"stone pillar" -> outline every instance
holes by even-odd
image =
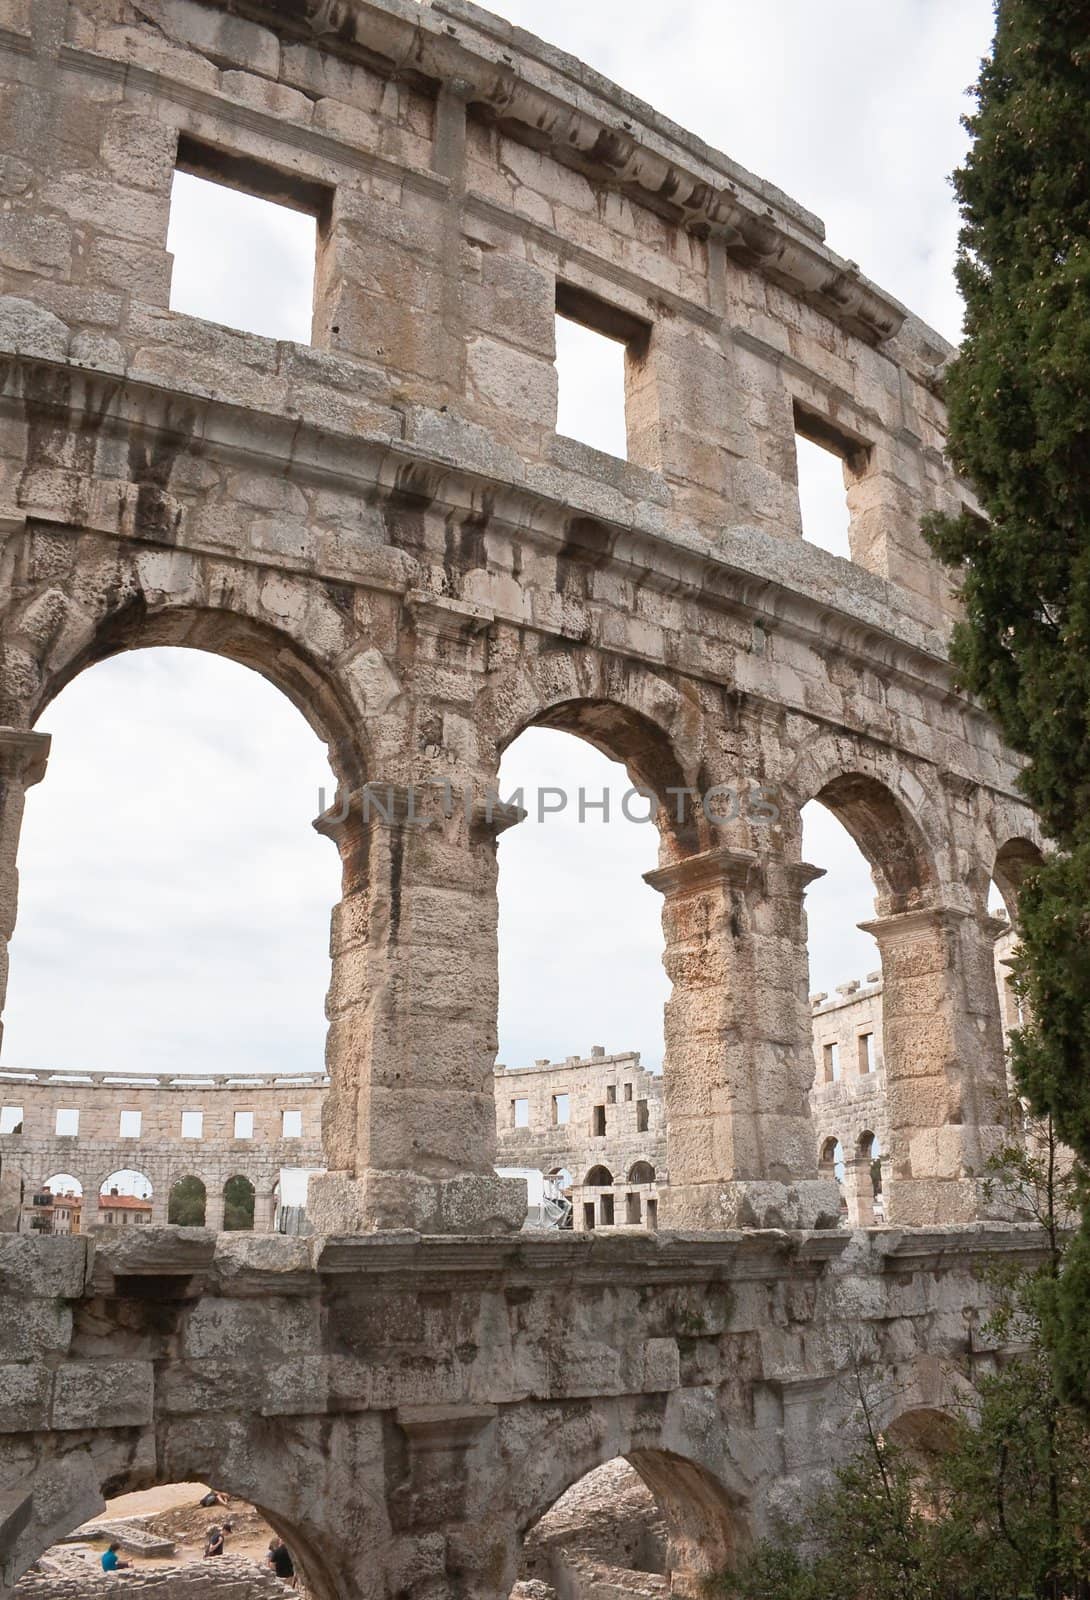
[[[153,1189],[151,1198],[152,1207],[150,1225],[161,1226],[166,1225],[168,1221],[169,1197],[169,1186],[159,1183]]]
[[[819,1177],[808,1096],[813,1074],[803,894],[820,869],[720,846],[645,875],[648,882],[664,894],[665,965],[674,987],[666,1008],[665,1102],[669,1183],[660,1192],[660,1225],[673,1228],[798,1227],[837,1226],[840,1198],[835,1180]]]
[[[343,866],[343,899],[334,912],[331,942],[333,969],[328,1003],[327,1068],[331,1082],[322,1127],[328,1171],[309,1180],[308,1212],[316,1232],[352,1232],[404,1227],[435,1233],[474,1233],[516,1230],[525,1221],[525,1183],[496,1177],[493,1071],[497,1044],[496,835],[522,814],[500,805],[465,808],[463,796],[419,785],[412,788],[373,783],[315,823],[339,848]]]
[[[0,1019],[5,1005],[9,963],[8,948],[16,923],[18,892],[17,858],[26,790],[43,778],[50,747],[50,735],[20,730],[0,727]]]
[[[885,1221],[901,1225],[956,1224],[1004,1214],[1003,1197],[986,1200],[980,1183],[984,1164],[1003,1142],[1006,1090],[1002,1032],[993,966],[996,920],[954,907],[943,906],[896,913],[859,925],[877,939],[882,958],[884,1037],[890,1148],[889,1187],[884,1191]]]
[[[274,1231],[277,1202],[276,1196],[272,1191],[255,1193],[254,1216],[253,1228],[255,1232],[270,1233]]]
[[[844,1190],[849,1225],[853,1227],[869,1227],[875,1225],[873,1186],[871,1176],[871,1157],[858,1154],[853,1158],[846,1157],[844,1165]]]
[[[207,1188],[206,1193],[205,1218],[204,1226],[216,1232],[223,1231],[224,1223],[224,1209],[225,1203],[222,1188],[218,1189]]]

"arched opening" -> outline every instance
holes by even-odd
[[[955,1444],[958,1426],[955,1420],[944,1412],[931,1408],[921,1407],[904,1411],[883,1430],[880,1442],[885,1448],[896,1451],[912,1473],[911,1497],[916,1510],[926,1518],[939,1519],[944,1513],[944,1501],[948,1492],[946,1486],[941,1487],[935,1470]]]
[[[205,1227],[207,1195],[205,1184],[196,1175],[188,1175],[179,1179],[171,1188],[168,1204],[168,1222],[176,1226]]]
[[[650,800],[635,792],[636,785],[667,784],[661,736],[614,706],[577,702],[558,707],[507,745],[500,768],[499,792],[504,801],[515,797],[528,813],[523,823],[502,834],[499,843],[499,1030],[501,1059],[516,1066],[547,1059],[562,1062],[590,1057],[590,1040],[602,1040],[607,1054],[638,1050],[644,1065],[658,1071],[663,1059],[663,1009],[670,991],[662,957],[661,897],[642,878],[660,862],[660,834]]]
[[[655,1169],[649,1162],[638,1161],[629,1169],[627,1182],[635,1184],[650,1184],[655,1182]]]
[[[9,1572],[19,1579],[17,1593],[27,1600],[50,1600],[60,1590],[91,1595],[120,1572],[154,1600],[214,1600],[221,1590],[225,1600],[240,1593],[276,1595],[277,1584],[262,1580],[263,1572],[275,1572],[289,1584],[295,1575],[324,1600],[342,1591],[330,1580],[320,1554],[291,1520],[229,1490],[227,1484],[153,1479],[149,1486],[147,1473],[122,1471],[102,1484],[102,1499],[82,1479],[77,1462],[70,1502],[49,1501],[47,1525],[35,1519],[36,1494],[48,1484],[63,1495],[65,1466],[47,1465],[27,1486],[31,1517],[5,1552]]]
[[[911,913],[921,911],[934,887],[934,868],[920,827],[894,793],[868,774],[844,773],[822,783],[802,811],[802,857],[825,873],[808,888],[806,905],[814,1079],[810,1100],[821,1171],[840,1183],[842,1216],[852,1225],[871,1225],[885,1216],[875,1214],[875,1190],[870,1170],[860,1157],[857,1131],[865,1129],[887,1150],[891,1144],[887,1072],[891,1037],[909,1036],[915,1023],[916,996],[902,997],[892,1036],[879,934],[911,923]]]
[[[569,1486],[525,1532],[520,1555],[518,1583],[511,1599],[536,1592],[522,1585],[542,1583],[563,1597],[660,1593],[653,1579],[660,1578],[662,1593],[700,1594],[707,1580],[728,1567],[748,1541],[743,1505],[705,1469],[671,1451],[638,1448],[593,1469]]]
[[[847,1209],[844,1193],[845,1165],[843,1148],[838,1138],[827,1137],[821,1147],[819,1161],[819,1171],[821,1175],[835,1179],[840,1189],[842,1210]]]
[[[864,1226],[880,1225],[884,1220],[884,1208],[882,1156],[879,1140],[868,1128],[860,1134],[855,1149],[847,1196],[849,1219],[853,1225]]]
[[[32,1192],[24,1184],[23,1195],[25,1225],[27,1231],[47,1235],[73,1235],[83,1232],[83,1185],[72,1173],[54,1173]]]
[[[337,709],[314,676],[309,681],[282,642],[235,619],[199,614],[124,618],[52,684],[47,725],[53,741],[49,768],[26,810],[20,844],[20,915],[12,947],[12,978],[5,1023],[4,1054],[24,1068],[71,1066],[174,1075],[320,1068],[324,1052],[330,906],[339,894],[339,863],[310,825],[319,807],[319,788],[332,789],[326,754],[284,696],[306,705],[313,721],[331,729]],[[57,1004],[56,973],[65,973],[65,1005]],[[198,648],[133,648],[184,641]]]
[[[103,1225],[117,1227],[151,1223],[153,1208],[153,1187],[146,1175],[136,1169],[118,1169],[107,1176],[102,1182],[99,1194],[97,1222]]]
[[[583,1187],[610,1187],[613,1183],[613,1177],[609,1169],[601,1165],[595,1165],[589,1169],[584,1180]]]
[[[1018,991],[1015,975],[1019,945],[1019,900],[1024,882],[1043,861],[1042,853],[1033,842],[1023,837],[1007,840],[997,852],[988,889],[988,911],[994,920],[995,936],[995,972],[1001,1020],[1005,1044],[1013,1030],[1022,1026],[1026,1019],[1023,1000]],[[1012,1098],[1017,1090],[1008,1071],[1008,1085]]]
[[[227,1180],[223,1187],[224,1217],[223,1227],[225,1231],[248,1231],[254,1228],[256,1193],[254,1184],[244,1175],[234,1175]]]

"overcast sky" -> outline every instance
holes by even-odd
[[[339,891],[335,850],[309,828],[328,774],[321,745],[287,701],[246,669],[189,651],[144,651],[97,666],[68,687],[40,722],[55,737],[48,778],[29,795],[21,856],[22,889],[6,1020],[4,1063],[7,1067],[298,1071],[322,1066],[329,910]],[[596,67],[823,216],[830,244],[949,337],[958,338],[959,308],[951,273],[957,218],[947,179],[964,146],[958,119],[992,27],[985,0],[840,0],[651,4],[646,0],[510,0],[496,9]],[[656,859],[653,827],[575,821],[572,811],[547,824],[526,823],[501,840],[501,1058],[513,1065],[590,1050],[638,1048],[652,1065],[660,1063],[664,980],[658,898],[640,878]],[[172,218],[175,306],[217,320],[305,340],[313,237],[307,220],[180,178]],[[811,989],[829,989],[878,965],[874,943],[853,926],[872,911],[870,875],[837,823],[818,807],[806,830],[805,857],[830,871],[810,892]],[[504,759],[504,785],[617,786],[628,787],[622,770],[568,736],[538,730],[522,737]],[[563,331],[561,429],[618,450],[610,381],[571,330]],[[803,464],[804,513],[814,537],[834,548],[844,529],[839,468],[820,453]]]

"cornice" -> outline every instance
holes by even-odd
[[[958,700],[966,716],[987,720],[981,708],[958,692],[940,635],[903,613],[904,593],[886,580],[813,548],[744,526],[728,528],[717,543],[680,518],[667,521],[662,505],[615,490],[613,515],[603,515],[590,499],[581,503],[586,485],[576,472],[527,466],[535,482],[517,481],[524,464],[511,452],[501,452],[503,476],[463,462],[454,455],[385,434],[352,434],[239,402],[33,355],[0,351],[7,371],[0,392],[0,413],[21,415],[26,377],[66,371],[73,379],[66,407],[75,431],[91,416],[98,431],[122,438],[134,425],[154,434],[178,435],[178,416],[185,415],[188,433],[226,462],[288,471],[301,482],[353,491],[366,487],[389,499],[402,497],[409,482],[422,503],[440,514],[477,515],[486,503],[492,525],[547,551],[573,547],[573,520],[590,519],[603,532],[613,566],[643,587],[690,597],[707,607],[745,620],[761,633],[796,639],[822,655],[834,648],[849,660],[936,701]],[[323,575],[407,598],[420,582],[416,564],[392,550],[377,552],[365,571],[341,569]],[[86,529],[119,538],[117,481],[101,479],[98,496],[89,493]],[[820,577],[837,599],[821,599],[777,573],[803,560],[821,567]],[[485,621],[555,635],[555,628],[497,606]],[[247,560],[302,577],[315,576],[310,568],[278,556],[247,552]],[[184,549],[219,560],[233,558],[222,546],[187,540]],[[981,788],[1024,804],[1016,791],[974,778]],[[660,659],[615,647],[612,651],[661,669]],[[732,556],[732,546],[765,567],[742,566]],[[754,704],[763,703],[760,687],[747,684],[743,691]],[[13,530],[21,519],[0,508],[0,521]],[[23,508],[22,519],[50,520],[40,509]],[[109,508],[112,520],[95,521],[97,502]],[[809,708],[797,707],[818,721],[839,725]],[[776,712],[793,707],[777,699]],[[425,596],[413,596],[418,613]],[[586,643],[581,631],[572,644]]]

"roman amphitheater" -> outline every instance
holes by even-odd
[[[16,915],[19,836],[28,790],[48,780],[50,704],[82,670],[117,652],[164,644],[215,652],[260,672],[294,704],[327,746],[339,793],[317,822],[343,866],[330,943],[327,1081],[144,1085],[2,1080],[30,1191],[60,1171],[81,1178],[86,1209],[77,1234],[0,1233],[0,1593],[111,1498],[154,1485],[207,1482],[250,1501],[293,1548],[307,1588],[323,1600],[499,1600],[544,1580],[526,1566],[543,1517],[587,1472],[624,1457],[655,1496],[671,1593],[690,1596],[854,1450],[849,1392],[861,1373],[880,1398],[880,1426],[912,1436],[963,1403],[1002,1356],[987,1336],[989,1263],[1033,1258],[1038,1243],[982,1176],[1004,1133],[1006,1078],[990,882],[1017,930],[1019,886],[1040,842],[995,727],[954,685],[945,645],[956,601],[918,532],[923,513],[974,506],[944,460],[943,340],[828,247],[820,219],[581,63],[461,0],[0,0],[0,630],[0,999]],[[496,799],[500,754],[528,727],[568,730],[622,763],[656,809],[667,1003],[665,1071],[653,1096],[631,1057],[614,1057],[577,1135],[616,1146],[599,1174],[575,1170],[573,1229],[525,1232],[526,1183],[506,1171],[567,1148],[510,1108],[569,1091],[497,1069],[497,835],[522,815]],[[243,334],[171,310],[170,195],[179,170],[282,203],[318,219],[310,343]],[[845,825],[873,871],[882,1017],[808,997],[800,811],[816,799]],[[555,431],[558,315],[625,347],[627,460],[601,454]],[[801,536],[795,436],[842,458],[853,559],[833,557]],[[147,1136],[151,1223],[124,1227],[101,1197]],[[270,1233],[279,1169],[310,1166],[307,1235]],[[206,1228],[160,1226],[171,1187],[186,1175],[204,1185]],[[241,1176],[253,1187],[254,1230],[219,1229],[224,1184]],[[204,1167],[181,1127],[186,1111],[209,1118]],[[92,1150],[80,1175],[70,1117],[81,1106]],[[882,1126],[857,1107],[881,1069]],[[564,1081],[589,1085],[606,1058],[590,1055]]]

